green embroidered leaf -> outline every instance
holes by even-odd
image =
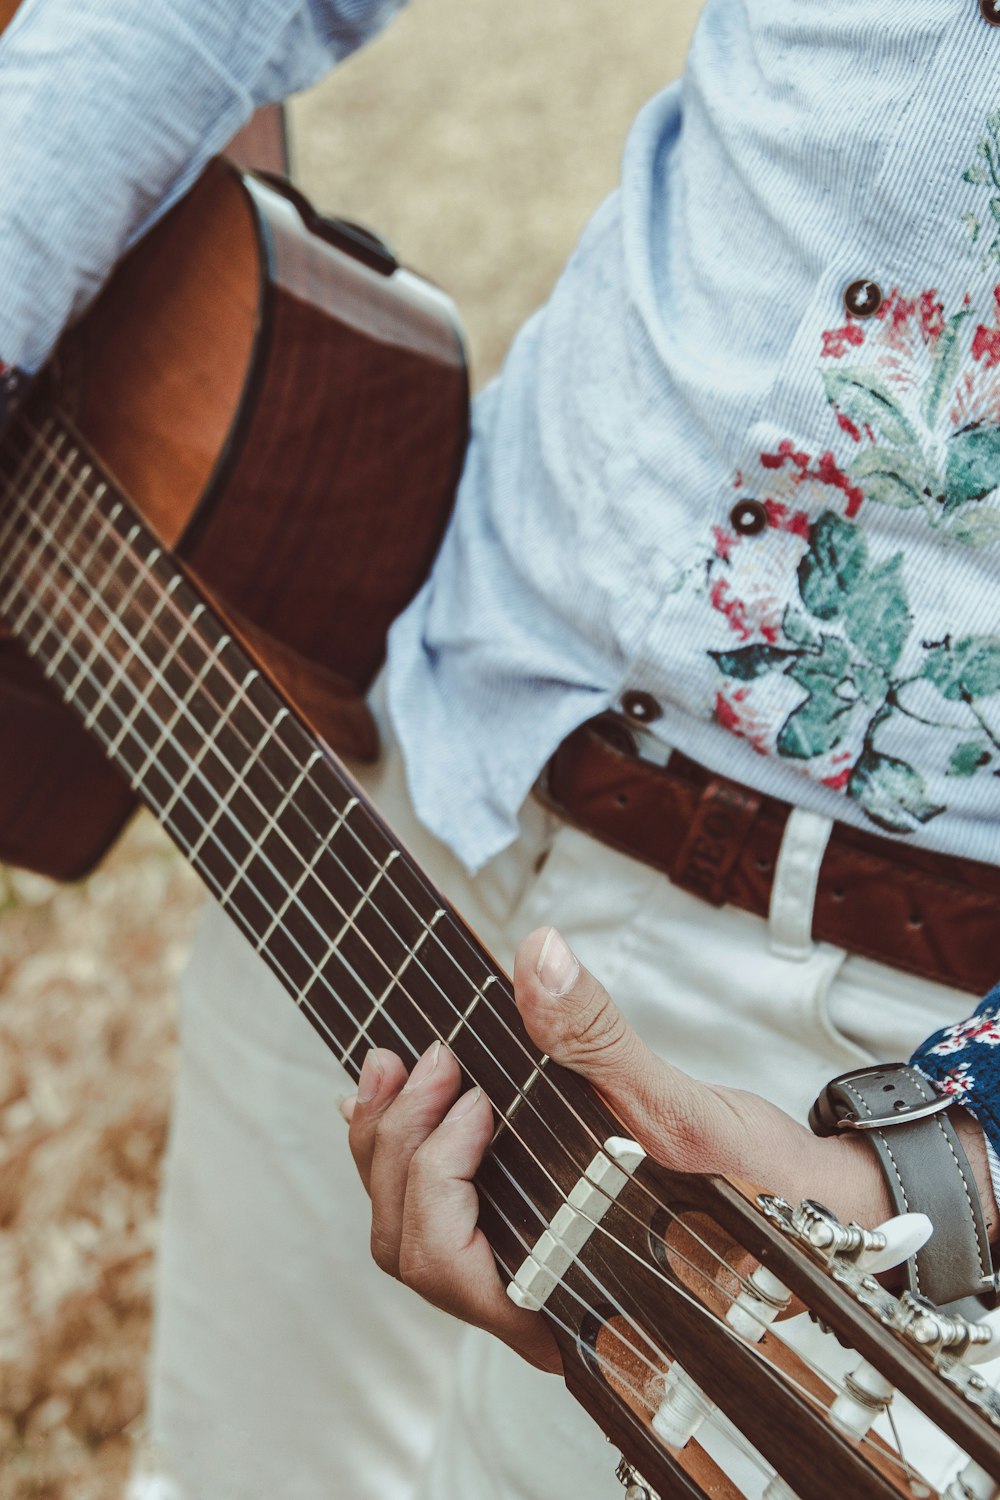
[[[996,107],[987,117],[987,128],[995,135],[1000,134],[1000,107]]]
[[[796,645],[805,646],[819,645],[820,633],[809,616],[793,604],[789,604],[785,609],[782,625],[784,635]]]
[[[841,742],[843,735],[843,719],[852,706],[845,703],[831,691],[811,695],[802,705],[791,713],[779,732],[776,749],[780,755],[795,759],[809,759],[828,752]]]
[[[966,170],[963,174],[963,180],[972,185],[982,185],[986,183],[988,179],[988,174],[986,170],[983,166],[977,164]]]
[[[1000,540],[1000,511],[980,506],[974,509],[958,513],[949,528],[948,535],[958,542],[974,547],[983,547]]]
[[[993,758],[990,750],[983,741],[971,741],[959,745],[952,753],[947,774],[951,776],[965,778],[973,776],[982,768],[990,764]]]
[[[945,642],[930,648],[926,656],[922,676],[934,684],[946,699],[953,701],[963,701],[992,696],[1000,691],[1000,637],[966,637],[954,643]]]
[[[905,762],[868,747],[861,755],[853,768],[848,785],[848,795],[858,801],[872,821],[887,831],[898,833],[908,833],[942,813],[946,809],[929,801],[925,781],[919,772]]]
[[[906,509],[921,505],[927,481],[926,471],[905,452],[876,445],[863,450],[850,464],[847,471],[849,478],[862,489],[868,499],[898,508]]]
[[[981,499],[1000,485],[1000,427],[976,427],[958,433],[949,439],[946,468],[947,512],[972,501]]]
[[[922,405],[922,413],[929,427],[937,423],[943,406],[954,390],[961,364],[960,330],[962,324],[969,316],[968,310],[963,310],[951,318],[945,326],[935,344],[930,376],[925,387]]]
[[[903,561],[902,554],[898,554],[890,560],[869,572],[852,592],[849,609],[844,614],[845,629],[850,640],[864,653],[868,660],[889,674],[896,665],[909,636],[912,622],[902,575]]]
[[[808,696],[789,716],[779,733],[776,744],[779,754],[794,759],[808,759],[833,749],[842,740],[844,719],[854,704],[837,691],[844,682],[849,665],[849,654],[845,643],[837,637],[822,636],[819,653],[800,656],[787,674],[807,690]]]
[[[891,444],[910,451],[915,461],[920,459],[920,444],[914,428],[891,392],[873,371],[859,367],[844,369],[830,369],[823,374],[827,398],[836,409],[860,427],[881,433]]]
[[[725,676],[744,681],[752,680],[784,666],[789,659],[799,655],[796,651],[765,645],[754,645],[729,652],[708,652]]]
[[[842,520],[832,512],[824,512],[810,529],[810,549],[799,563],[798,576],[800,596],[808,611],[820,620],[833,620],[840,616],[848,594],[853,591],[865,571],[867,560],[867,543],[856,525]]]
[[[836,687],[843,682],[848,673],[850,665],[850,655],[846,643],[837,636],[823,635],[820,640],[818,652],[800,653],[787,674],[810,692],[826,686]]]
[[[889,681],[885,672],[880,667],[861,664],[854,667],[852,673],[854,683],[858,691],[868,704],[877,705],[883,702],[889,687]]]

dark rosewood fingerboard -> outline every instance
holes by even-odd
[[[507,1253],[514,1257],[585,1168],[607,1123],[584,1091],[564,1074],[556,1092],[551,1067],[526,1036],[514,1006],[510,983],[400,847],[361,792],[232,636],[177,561],[162,549],[67,425],[51,415],[43,422],[22,421],[0,458],[0,614],[101,744],[354,1078],[371,1046],[389,1047],[410,1063],[437,1038],[447,1042],[470,1080],[483,1087],[501,1121],[488,1168],[491,1196],[504,1199],[503,1223],[522,1225]]]

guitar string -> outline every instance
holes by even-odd
[[[495,1055],[490,1054],[507,1079],[515,1089],[517,1096],[524,1102],[528,1103],[541,1124],[548,1132],[552,1137],[557,1147],[560,1148],[569,1161],[574,1170],[579,1172],[581,1169],[581,1163],[575,1161],[568,1148],[555,1133],[547,1119],[541,1112],[533,1099],[515,1084],[514,1080],[505,1066]],[[455,1004],[447,994],[440,982],[435,980],[417,954],[417,961],[418,965],[423,971],[425,975],[439,992],[449,1006],[457,1017],[461,1018],[461,1014]],[[360,894],[365,894],[364,889],[360,883],[343,864],[336,854],[332,847],[328,847],[327,851],[332,859],[337,863]],[[602,1148],[603,1144],[599,1138],[580,1118],[577,1112],[561,1094],[556,1090],[557,1097],[570,1108],[577,1121],[587,1130],[595,1144]],[[323,894],[327,896],[336,907],[341,916],[347,916],[346,912],[339,902],[326,887],[319,882],[319,877],[314,874],[311,876],[313,882],[318,885]],[[351,923],[373,955],[382,965],[386,972],[391,977],[391,972],[385,962],[381,955],[377,953],[370,941],[361,934],[355,923]],[[512,1031],[503,1018],[493,1005],[490,1003],[490,1009],[503,1026],[509,1035],[516,1040],[520,1041]],[[342,825],[347,828],[352,834],[366,855],[374,861],[374,856],[358,837],[354,830],[350,828],[350,825],[346,823]],[[376,914],[385,925],[390,933],[395,936],[399,936],[395,932],[388,920],[377,908],[374,908]],[[266,771],[276,786],[280,788],[280,784],[277,779],[264,762],[258,762],[262,770]],[[475,992],[482,994],[483,987],[475,985],[470,976],[465,975],[463,970],[459,970]],[[236,775],[235,768],[231,766],[228,762],[222,759],[217,747],[213,747],[215,753],[229,771]],[[286,844],[297,858],[301,858],[297,849],[288,839],[280,828]],[[256,797],[249,790],[249,788],[245,788],[247,795],[253,797],[261,811],[266,814],[266,810]],[[403,893],[399,892],[402,898],[410,908],[414,915],[419,916],[419,914]],[[299,948],[300,952],[312,969],[314,966],[312,961],[306,953],[301,949],[301,945],[296,944]],[[60,602],[66,598],[70,589],[70,585],[66,585],[59,596]],[[656,1199],[654,1195],[647,1191],[645,1195],[653,1198],[653,1201],[657,1202],[657,1206],[666,1210],[667,1206]],[[522,1049],[526,1058],[534,1065],[534,1059],[521,1042]],[[452,962],[457,966],[457,961],[447,948],[441,945],[444,951]],[[351,972],[359,984],[363,984],[360,978],[346,961],[347,960],[343,960],[347,967],[351,968]],[[38,638],[39,646],[44,640],[49,632],[49,630],[45,630]],[[213,703],[221,712],[225,712],[225,705],[218,704],[218,701],[213,699]],[[231,681],[235,687],[238,685],[230,670],[226,669]],[[262,723],[267,727],[267,722],[254,705],[257,714]],[[321,936],[326,936],[314,921],[314,926]],[[108,519],[106,516],[102,518],[102,528],[107,526]],[[342,810],[334,808],[331,804],[331,810],[339,816]],[[160,631],[161,638],[168,646],[171,644]],[[240,735],[245,745],[250,749],[249,743],[244,736]],[[52,537],[51,532],[47,532],[50,543],[54,543],[55,539]],[[389,876],[389,880],[398,892],[399,889]],[[180,658],[173,658],[183,667],[184,665]],[[523,1141],[518,1132],[514,1132],[523,1145]],[[711,1247],[706,1243],[703,1247],[711,1252]],[[637,1215],[633,1213],[631,1216],[641,1223]],[[152,670],[152,665],[146,657],[146,663]],[[412,1000],[412,997],[407,994],[407,998],[419,1009]],[[746,1286],[745,1278],[740,1278],[744,1286]],[[133,548],[132,557],[134,561],[136,555]],[[556,1185],[550,1174],[548,1174],[554,1186]],[[509,1126],[511,1121],[505,1119],[505,1123]],[[720,1264],[724,1264],[722,1257],[716,1257],[720,1259]],[[84,613],[90,614],[90,606]],[[535,1156],[536,1164],[542,1165]],[[427,1020],[426,1015],[425,1017],[421,1011],[422,1019]],[[2,546],[3,537],[0,537],[0,546]],[[368,991],[370,998],[374,999],[374,996]],[[84,586],[87,586],[88,581],[84,579]],[[138,564],[133,564],[141,567],[141,558]],[[288,754],[290,755],[287,747],[283,747]],[[256,893],[259,899],[259,892],[254,888]],[[277,874],[272,864],[271,869]],[[550,1087],[554,1087],[549,1079]],[[97,550],[96,546],[90,552]],[[65,468],[63,464],[64,472],[68,472]],[[585,1176],[585,1171],[580,1173]],[[57,500],[61,498],[56,496]],[[313,831],[316,831],[313,825]]]
[[[431,936],[464,980],[468,982],[479,1000],[484,1000],[491,1012],[507,1034],[515,1043],[529,1062],[534,1066],[536,1061],[525,1046],[523,1041],[511,1028],[503,1016],[488,998],[486,992],[488,985],[476,985],[471,976],[462,969],[456,957],[444,943],[439,940],[432,930]],[[556,1144],[569,1159],[574,1169],[580,1171],[581,1163],[574,1161],[568,1148],[555,1133],[536,1103],[534,1097],[525,1093],[523,1088],[517,1085],[506,1067],[498,1058],[491,1055],[508,1080],[514,1087],[521,1102],[528,1103],[536,1117],[553,1138]],[[604,1144],[588,1124],[582,1119],[572,1103],[565,1098],[551,1079],[542,1072],[541,1076],[563,1104],[568,1108],[578,1123],[590,1137],[599,1150]],[[303,814],[303,820],[324,846],[328,854],[341,868],[360,894],[364,894],[364,889],[360,883],[343,864],[333,847],[325,844],[324,837],[315,826]],[[457,1008],[439,981],[434,978],[418,954],[414,956],[418,966],[451,1007],[460,1020],[461,1018]],[[375,856],[348,822],[341,824],[354,839],[367,857],[378,867]],[[407,896],[400,889],[391,876],[386,875],[387,881],[419,920],[420,915]],[[134,549],[128,549],[127,544],[120,546],[119,551],[125,555],[130,555],[130,559],[139,572],[145,568],[145,562],[137,556]],[[280,747],[290,760],[295,769],[301,771],[302,768],[291,750],[280,738],[276,737]],[[665,1211],[668,1207],[649,1188],[639,1184],[645,1196],[649,1198]],[[63,470],[64,475],[69,476],[70,472],[60,454],[54,453],[51,446],[46,443],[49,453]],[[238,688],[235,677],[220,657],[216,664],[234,686]],[[265,727],[269,727],[266,720],[251,699],[243,700]],[[281,791],[281,785],[271,769],[262,761],[257,761],[260,767]],[[318,791],[332,812],[339,817],[342,811],[334,806],[314,781],[312,784]],[[388,967],[374,949],[370,941],[361,934],[356,923],[351,923],[378,960],[382,961],[387,973],[389,973]],[[309,878],[324,894],[333,899],[331,894],[321,883],[314,871]],[[398,937],[388,920],[375,906],[374,911],[392,935]],[[232,726],[235,733],[249,749],[253,748],[234,722]],[[171,599],[170,606],[182,624],[186,623],[185,619]],[[472,952],[475,951],[466,935],[457,928],[460,936]],[[285,841],[296,856],[303,858],[303,864],[309,865],[285,836]],[[169,647],[171,643],[157,625],[156,629],[161,639]],[[226,712],[226,706],[221,704],[213,697],[212,702],[222,713]],[[256,797],[252,798],[266,815],[266,811]],[[102,529],[108,525],[108,517],[102,517]],[[179,665],[186,670],[185,665],[180,658],[174,657]],[[712,1253],[716,1254],[709,1245],[705,1244],[704,1248]],[[249,797],[253,795],[244,784],[244,790]],[[68,585],[60,597],[64,598],[68,591]],[[342,915],[346,915],[342,908],[335,902]],[[213,747],[215,754],[220,758],[217,747]],[[632,1214],[631,1217],[638,1219],[638,1215]],[[307,962],[311,963],[306,954],[302,955],[307,958]],[[115,534],[110,533],[112,540]],[[437,895],[433,891],[428,894]],[[96,545],[91,551],[97,550]],[[230,765],[229,770],[235,770]],[[278,831],[284,833],[279,827]],[[425,926],[424,920],[420,919]]]
[[[527,1203],[528,1203],[529,1207],[531,1207],[539,1218],[540,1222],[544,1222],[544,1221],[541,1216],[539,1211],[535,1207],[527,1197],[527,1196],[520,1187],[520,1185],[515,1182],[514,1181],[514,1186],[518,1188]],[[678,1258],[682,1260],[686,1263],[692,1266],[692,1270],[693,1268],[699,1275],[703,1274],[700,1270],[699,1268],[695,1267],[692,1263],[687,1260],[687,1258],[679,1254],[679,1252],[674,1252],[678,1254]],[[646,1264],[646,1263],[642,1261],[640,1257],[636,1256],[635,1257],[635,1252],[631,1252],[627,1246],[621,1245],[620,1244],[620,1248],[622,1248],[633,1255],[639,1262],[641,1265],[646,1266],[646,1270],[650,1269]],[[726,1269],[731,1273],[729,1274],[734,1274],[731,1267],[728,1267],[727,1262],[726,1264],[723,1260],[722,1264],[726,1265]],[[496,1210],[502,1214],[502,1210],[499,1209],[499,1206],[491,1203],[491,1207],[492,1205]],[[628,1316],[624,1311],[624,1310],[619,1307],[619,1311],[620,1311],[622,1316],[628,1318]],[[695,1304],[700,1307],[704,1312],[705,1310],[703,1304],[699,1303]],[[408,996],[407,997],[411,1003],[415,1005],[415,1002],[413,1002],[412,997]],[[688,1233],[693,1233],[688,1226],[685,1226]],[[608,1293],[607,1292],[605,1288],[598,1287],[600,1288],[598,1289],[604,1291],[606,1295]],[[585,1267],[581,1267],[588,1276],[589,1276],[589,1273],[587,1272]],[[605,1229],[601,1229],[603,1230],[601,1231],[607,1235],[608,1231]],[[600,1229],[603,1227],[599,1225],[595,1225],[594,1227]],[[829,1381],[829,1377],[828,1376],[824,1376],[825,1381]],[[522,1245],[523,1244],[526,1249],[527,1247],[526,1242],[522,1241]],[[155,724],[155,717],[151,713],[149,717],[153,717]],[[640,1336],[643,1336],[637,1327],[635,1331],[640,1332]],[[79,662],[80,658],[76,656],[76,660]],[[505,1175],[509,1176],[511,1175],[505,1171]],[[711,1250],[711,1247],[706,1246],[707,1249]],[[717,1258],[721,1260],[721,1258],[716,1255],[716,1259]],[[145,744],[143,741],[143,748],[145,748]],[[398,1027],[394,1027],[397,1031],[398,1033]],[[120,713],[119,712],[119,717],[122,717]],[[501,1167],[504,1164],[500,1163]],[[635,1327],[634,1323],[631,1325]],[[824,1372],[817,1372],[822,1374]],[[65,562],[65,558],[62,560]],[[589,1279],[593,1279],[591,1276]],[[288,978],[287,974],[285,977]],[[670,1212],[669,1209],[666,1211]],[[88,612],[89,614],[89,610],[88,608]],[[75,653],[73,653],[74,655],[75,657]],[[419,1008],[417,1007],[415,1006],[415,1008]],[[697,1238],[697,1236],[693,1237]],[[711,1253],[715,1254],[715,1252]],[[574,1260],[576,1259],[574,1256]],[[630,1318],[629,1321],[631,1322]],[[193,808],[192,811],[194,811]],[[539,1165],[541,1165],[540,1162]],[[517,1237],[520,1238],[520,1236]],[[596,1281],[595,1284],[597,1284]],[[65,589],[64,592],[65,594]],[[141,697],[140,700],[141,702]],[[537,1162],[537,1157],[536,1160]]]
[[[550,1181],[553,1181],[553,1187],[556,1187],[556,1191],[558,1191],[558,1185],[555,1184],[555,1180],[554,1182],[551,1175],[550,1177],[550,1173],[545,1172],[548,1177],[549,1175]],[[711,1250],[711,1247],[705,1247],[713,1254],[715,1254],[714,1251]],[[509,1179],[511,1177],[510,1173],[505,1172],[505,1175],[507,1175]],[[519,1190],[520,1192],[520,1185],[518,1184],[514,1184]],[[397,1031],[399,1031],[399,1028],[393,1028]],[[720,1264],[721,1262],[721,1257],[717,1257],[717,1259],[720,1259]],[[535,1157],[535,1161],[538,1161],[538,1159],[539,1158]],[[521,1195],[526,1197],[524,1193],[523,1195],[523,1190]],[[534,1209],[534,1205],[531,1205],[531,1208]],[[730,1269],[730,1272],[732,1272],[732,1268],[728,1268]],[[412,998],[409,998],[409,995],[408,998],[411,999],[411,1003],[412,1002]],[[534,1155],[534,1152],[532,1152],[532,1155]],[[690,1229],[688,1229],[688,1232],[690,1232]],[[513,1179],[510,1180],[513,1181]],[[528,1200],[525,1201],[528,1202]],[[545,1170],[547,1169],[542,1169]],[[536,1210],[535,1212],[537,1212]],[[606,1233],[605,1231],[604,1233]],[[642,1263],[641,1261],[640,1263]],[[633,1216],[634,1218],[634,1215]],[[697,1239],[697,1236],[696,1237]]]

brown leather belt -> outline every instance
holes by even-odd
[[[773,876],[790,805],[713,774],[675,751],[665,767],[638,757],[624,722],[607,715],[583,725],[563,742],[549,764],[538,793],[564,818],[609,845],[662,871],[673,883],[717,905],[729,903],[760,916],[768,914]],[[982,996],[1000,977],[1000,867],[911,847],[836,822],[822,865],[813,918],[813,937],[895,967]]]

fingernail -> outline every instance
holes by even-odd
[[[404,1088],[403,1092],[413,1091],[433,1073],[437,1065],[441,1047],[441,1043],[438,1039],[421,1057],[416,1064]]]
[[[346,1122],[350,1124],[354,1114],[358,1098],[356,1094],[346,1095],[341,1098],[338,1103],[339,1111]]]
[[[482,1094],[481,1087],[476,1088],[462,1096],[455,1104],[445,1117],[441,1124],[454,1123],[467,1116],[478,1102]]]
[[[375,1050],[371,1050],[367,1054],[361,1071],[356,1099],[358,1103],[363,1104],[367,1103],[374,1099],[378,1092],[384,1075],[383,1069]]]
[[[544,988],[554,997],[562,997],[573,987],[580,972],[580,964],[565,941],[555,929],[551,928],[544,942],[537,961],[536,972]]]

